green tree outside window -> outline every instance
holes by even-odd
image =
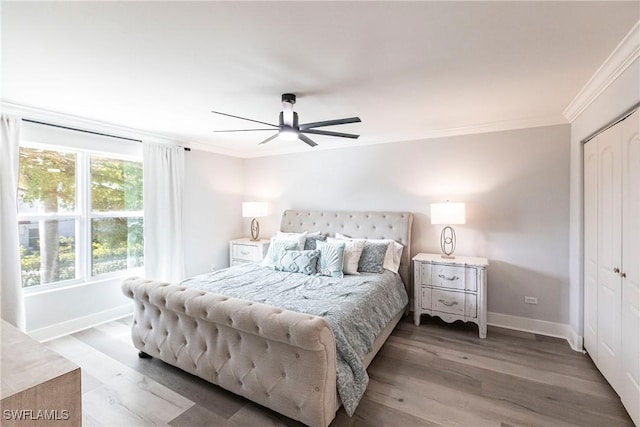
[[[79,158],[77,153],[20,147],[19,207],[21,238],[21,255],[23,286],[32,286],[76,278],[77,263],[76,254],[78,214],[90,223],[90,247],[88,251],[91,266],[88,274],[95,275],[142,266],[143,262],[142,175],[143,171],[141,162],[124,160],[94,155],[85,157],[89,164],[88,196],[91,201],[90,212],[83,212],[77,202],[78,178],[76,173]],[[55,218],[48,219],[53,214]]]

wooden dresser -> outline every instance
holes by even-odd
[[[3,427],[16,426],[82,426],[81,391],[81,376],[79,367],[65,358],[21,332],[5,321],[1,321],[1,360],[0,394],[1,400],[0,423]]]

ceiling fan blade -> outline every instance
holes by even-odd
[[[259,143],[258,145],[264,144],[278,137],[279,133],[277,133],[272,136]]]
[[[236,132],[255,131],[272,131],[275,129],[271,129],[264,128],[260,129],[242,129],[222,130],[216,130],[212,131],[215,133],[222,132]]]
[[[268,123],[256,120],[238,116],[233,115],[225,113],[215,111],[211,111],[212,113],[226,116],[239,119],[245,120],[262,124],[270,126],[277,128],[279,126]]]
[[[320,130],[312,129],[306,129],[304,130],[300,130],[301,133],[313,134],[330,136],[356,139],[361,135],[352,134],[337,132]]]
[[[360,117],[350,117],[352,118],[339,119],[324,121],[302,124],[298,127],[305,130],[311,128],[338,125],[343,124],[356,123],[361,122]]]
[[[317,146],[317,143],[316,143],[312,140],[306,136],[301,133],[299,133],[298,136],[298,138],[310,146],[313,147]]]

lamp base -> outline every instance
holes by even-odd
[[[253,218],[251,224],[251,241],[258,241],[259,239],[259,224],[256,218]]]
[[[441,240],[440,238],[441,249],[443,253],[441,258],[456,258],[453,254],[455,250],[456,242],[456,237],[454,229],[450,226],[446,225],[448,226],[444,227],[441,233]]]
[[[441,258],[450,259],[454,259],[457,257],[453,255],[449,255],[443,254],[442,253]]]

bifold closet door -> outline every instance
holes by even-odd
[[[635,424],[640,427],[640,112],[636,112],[586,143],[584,150],[584,345],[598,368],[616,391]]]
[[[640,112],[637,111],[621,123],[622,151],[622,221],[623,225],[622,248],[622,269],[620,274],[622,279],[622,320],[621,354],[622,358],[622,371],[620,389],[617,389],[623,403],[637,426],[640,426],[640,132]]]
[[[597,195],[598,185],[598,136],[584,145],[584,152],[584,346],[593,361],[597,364],[598,330],[598,252],[597,248],[598,216],[598,199]]]
[[[621,279],[620,275],[622,243],[622,213],[621,158],[622,146],[620,142],[621,126],[612,126],[597,137],[598,155],[598,171],[597,194],[598,201],[597,252],[597,298],[598,302],[597,313],[597,366],[614,388],[618,390],[620,385],[621,337]]]

